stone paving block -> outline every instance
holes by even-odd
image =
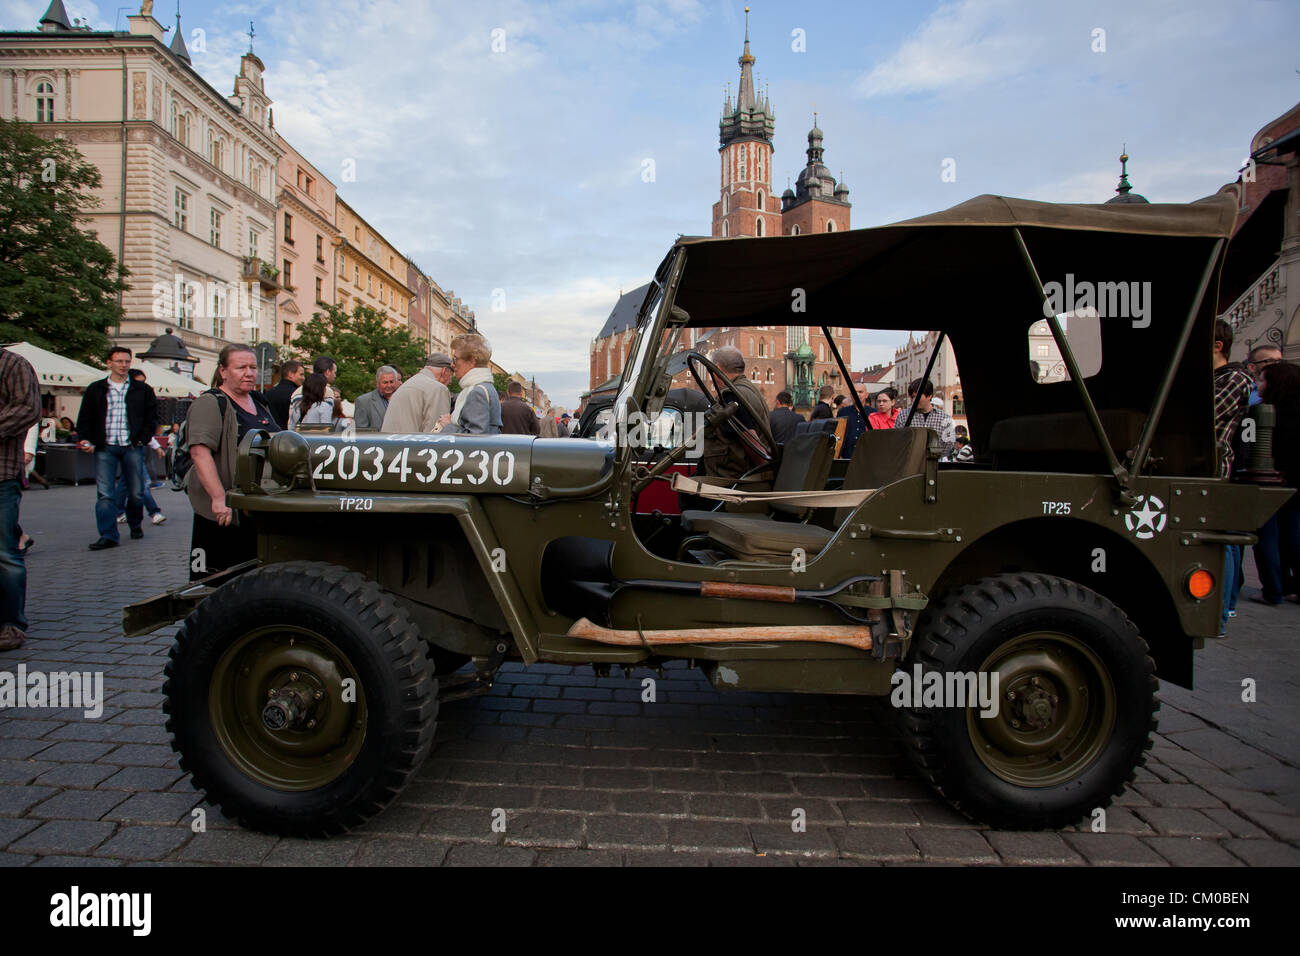
[[[905,830],[898,828],[867,826],[836,826],[829,828],[829,833],[840,853],[848,857],[883,862],[903,862],[920,860],[921,856],[917,846],[909,839]]]
[[[191,810],[203,800],[199,793],[155,793],[141,792],[134,794],[104,815],[104,819],[133,823],[182,824],[188,829],[191,819]],[[113,791],[99,791],[106,794]]]
[[[52,796],[57,792],[57,788],[45,786],[20,786],[6,785],[0,787],[0,815],[16,816],[36,804]]]
[[[31,864],[40,859],[34,855],[4,852],[0,852],[0,868],[14,868],[23,867]]]
[[[544,812],[526,812],[507,817],[504,844],[509,845],[531,847],[572,848],[582,846],[584,835],[583,817],[579,814]]]
[[[14,738],[26,738],[37,739],[52,733],[63,727],[68,725],[61,721],[37,719],[31,720],[19,720],[5,721],[4,732],[7,737]]]
[[[9,845],[8,850],[12,852],[31,852],[43,855],[67,853],[73,854],[90,852],[112,835],[115,829],[115,823],[78,820],[50,820]]]
[[[1252,822],[1265,829],[1269,834],[1280,839],[1294,844],[1300,842],[1300,816],[1289,813],[1273,813],[1248,810],[1242,810],[1243,814]]]
[[[128,826],[119,829],[115,835],[95,851],[97,856],[133,860],[151,860],[162,859],[182,845],[193,835],[189,827],[167,826]]]
[[[583,813],[601,813],[613,811],[615,807],[615,799],[624,796],[642,796],[638,793],[626,794],[604,791],[588,791],[566,787],[546,787],[538,790],[536,808],[540,810],[555,811],[567,811]]]
[[[129,767],[120,769],[113,765],[99,764],[98,766],[109,771],[110,775],[98,784],[100,789],[143,790],[163,790],[173,785],[185,775],[177,768]]]
[[[1218,838],[1231,836],[1226,828],[1212,820],[1197,809],[1154,807],[1135,810],[1136,815],[1147,822],[1159,834],[1171,836],[1196,836],[1212,838]]]
[[[1287,814],[1288,808],[1268,796],[1257,791],[1235,790],[1225,790],[1216,790],[1214,796],[1232,809],[1239,813],[1254,812]]]
[[[89,867],[106,868],[124,866],[123,861],[118,859],[60,855],[47,855],[39,858],[30,865],[37,867],[59,867],[77,869],[81,869]]]
[[[530,765],[526,764],[516,767],[513,777],[515,782],[532,787],[564,787],[577,788],[581,784],[583,772],[581,768],[556,765]]]
[[[491,846],[462,844],[451,847],[444,861],[443,866],[498,867],[528,867],[533,865],[536,855],[534,851],[520,847],[506,846]]]
[[[791,781],[797,793],[804,795],[852,799],[862,798],[865,794],[862,779],[854,777],[832,776],[794,776]]]
[[[682,819],[664,820],[668,844],[675,849],[719,851],[753,852],[754,844],[746,824],[740,822]]]
[[[215,829],[209,824],[208,831],[193,835],[189,843],[180,851],[178,859],[185,863],[206,862],[242,865],[255,865],[261,862],[281,839],[276,836],[242,829],[234,830]]]
[[[1058,833],[1042,832],[984,831],[984,836],[1004,863],[1019,865],[1056,865],[1061,864],[1080,865],[1085,861],[1070,848]]]
[[[920,822],[911,804],[900,802],[865,800],[840,800],[835,802],[838,810],[849,824],[864,824],[874,826],[919,826]]]
[[[1199,811],[1228,831],[1231,836],[1237,838],[1267,838],[1267,834],[1263,829],[1245,819],[1233,810],[1224,808],[1208,808]]]
[[[469,810],[463,809],[439,809],[430,811],[419,832],[420,836],[447,840],[498,843],[501,839],[501,834],[492,830],[493,815],[490,810],[484,809]]]
[[[586,819],[586,838],[588,847],[600,849],[636,848],[650,846],[664,847],[668,841],[664,822],[651,817],[593,815]]]
[[[762,821],[765,817],[762,803],[758,798],[740,796],[707,794],[688,796],[687,815],[694,818],[714,818]],[[832,822],[839,822],[838,815],[828,803],[824,806],[829,808],[828,816],[833,814],[835,818]],[[825,823],[829,821],[820,819],[815,822]],[[804,801],[818,805],[819,801]]]
[[[37,779],[46,772],[57,768],[61,765],[45,761],[2,759],[0,763],[0,784],[13,784],[20,785],[29,783]]]
[[[1163,859],[1135,836],[1111,833],[1065,833],[1062,838],[1091,865],[1105,865],[1109,866],[1136,865],[1158,866],[1167,865]]]
[[[364,834],[368,836],[416,836],[420,831],[429,811],[423,808],[403,805],[399,803],[390,806],[364,824]]]
[[[35,780],[39,784],[57,786],[80,787],[93,787],[114,773],[116,768],[95,764],[63,764],[54,766]]]
[[[71,789],[60,792],[38,805],[32,807],[27,810],[27,816],[48,819],[87,820],[97,820],[128,798],[125,793],[113,791]]]
[[[378,839],[365,839],[352,860],[354,866],[370,866],[433,867],[440,866],[449,848],[448,844],[426,839],[408,840]]]
[[[632,751],[628,754],[630,767],[653,769],[690,769],[696,766],[697,757],[701,759],[699,766],[701,770],[720,769],[732,769],[734,768],[717,768],[704,765],[703,758],[709,754],[695,754],[687,751],[653,749]],[[736,767],[735,769],[750,769],[750,767]],[[751,763],[753,758],[747,758]]]
[[[499,808],[510,810],[521,810],[533,807],[537,799],[537,788],[512,785],[465,784],[462,804],[466,806],[492,809]]]
[[[353,834],[324,840],[314,840],[283,838],[263,861],[263,865],[294,867],[304,866],[319,867],[335,867],[348,866],[356,856],[361,846],[361,839]]]
[[[35,739],[5,736],[0,738],[0,760],[19,760],[27,758],[37,753],[51,748],[51,742],[47,739]],[[52,758],[42,757],[41,760],[48,760]],[[56,756],[55,760],[63,759]]]
[[[1219,807],[1223,805],[1223,801],[1194,784],[1163,784],[1144,784],[1136,789],[1156,806],[1165,807],[1192,808]]]
[[[755,851],[759,853],[834,856],[839,852],[828,827],[809,824],[803,831],[795,831],[790,822],[775,823],[751,823],[748,828]]]
[[[972,863],[997,863],[999,859],[981,833],[973,830],[946,829],[940,830],[926,829],[903,830],[917,846],[925,860]]]
[[[69,741],[56,743],[40,750],[40,759],[61,762],[88,762],[93,761],[115,749],[116,745],[112,743],[98,742],[78,742]]]
[[[718,775],[710,772],[689,770],[657,770],[652,772],[651,789],[661,792],[666,791],[683,791],[691,793],[710,793],[719,791]],[[744,792],[744,788],[739,792]]]
[[[1212,840],[1191,836],[1162,836],[1141,838],[1143,842],[1154,850],[1170,863],[1176,866],[1239,866],[1244,865],[1220,845]]]
[[[165,767],[178,765],[178,756],[169,746],[149,744],[125,744],[100,757],[98,762],[123,766]]]
[[[616,790],[647,790],[651,784],[651,771],[642,769],[609,769],[595,768],[585,770],[583,776],[583,786],[589,789]]]
[[[41,824],[41,820],[26,818],[14,818],[0,817],[0,848],[5,846],[34,829]]]
[[[1269,839],[1233,839],[1222,841],[1222,847],[1241,859],[1249,866],[1292,867],[1300,866],[1300,849]]]
[[[663,793],[651,791],[626,791],[624,792],[609,792],[615,811],[620,814],[644,814],[670,816],[686,816],[690,796],[684,793]]]
[[[622,855],[615,851],[576,850],[562,849],[545,849],[538,852],[535,865],[541,867],[621,867],[623,863]]]

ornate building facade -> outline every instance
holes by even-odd
[[[278,255],[274,263],[280,268],[279,281],[283,287],[277,305],[278,345],[289,345],[297,336],[297,326],[336,301],[336,281],[335,256],[341,240],[334,216],[337,194],[335,186],[314,166],[281,138],[282,153],[278,166]]]
[[[60,0],[53,0],[35,32],[0,32],[0,115],[33,123],[68,140],[101,171],[100,205],[90,218],[90,229],[131,272],[121,300],[126,316],[111,338],[139,353],[167,328],[174,328],[196,361],[196,376],[205,380],[214,372],[217,353],[227,344],[274,338],[278,281],[268,264],[276,254],[276,171],[281,152],[262,78],[263,63],[251,52],[242,57],[233,95],[220,94],[194,70],[178,23],[168,44],[163,26],[147,11],[128,17],[129,31],[92,31],[72,24]]]

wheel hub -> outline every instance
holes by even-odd
[[[274,732],[290,730],[305,730],[314,728],[316,724],[314,716],[318,703],[325,697],[318,680],[312,680],[313,686],[305,680],[298,680],[270,690],[268,694],[270,699],[262,711],[262,721],[267,730]],[[293,674],[290,681],[300,675]],[[316,675],[306,675],[310,680]]]

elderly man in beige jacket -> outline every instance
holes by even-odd
[[[435,432],[440,418],[450,412],[452,405],[451,396],[447,386],[452,377],[451,358],[443,353],[433,353],[427,357],[424,368],[401,385],[391,396],[381,429],[384,434],[415,434]]]

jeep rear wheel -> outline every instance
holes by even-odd
[[[389,804],[427,755],[433,736],[438,694],[425,657],[425,645],[406,613],[389,596],[359,574],[322,562],[291,562],[253,570],[218,589],[185,620],[171,651],[164,688],[166,722],[183,769],[192,773],[194,784],[227,814],[256,829],[289,835],[329,836],[357,826]]]
[[[1013,574],[985,579],[960,589],[928,608],[919,622],[908,667],[943,674],[988,674],[988,688],[996,688],[996,714],[982,717],[980,705],[936,707],[910,706],[901,712],[908,753],[922,774],[957,809],[976,820],[999,827],[1040,829],[1065,827],[1109,803],[1133,778],[1151,744],[1157,706],[1154,665],[1136,628],[1113,603],[1073,581],[1037,574]]]

